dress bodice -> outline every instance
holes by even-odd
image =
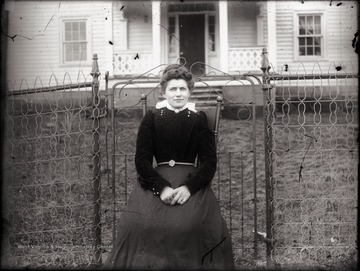
[[[197,113],[186,109],[178,113],[176,113],[166,108],[156,110],[154,117],[155,134],[154,139],[154,155],[157,163],[166,162],[172,160],[180,162],[185,162],[194,163],[199,150],[199,136],[202,125],[208,125],[205,123],[200,123],[200,121],[207,122],[206,117],[203,112]]]
[[[199,166],[195,174],[190,174],[184,183],[192,194],[196,192],[211,182],[215,174],[217,161],[216,152],[215,137],[213,132],[208,126],[206,114],[201,111],[197,113],[187,109],[185,109],[177,113],[166,108],[161,108],[154,111],[149,111],[145,115],[139,128],[136,146],[135,162],[140,184],[145,188],[153,190],[158,196],[165,186],[171,186],[171,184],[156,172],[153,167],[153,160],[154,156],[157,163],[170,161],[170,160],[193,163],[198,156]]]

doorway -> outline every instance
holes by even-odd
[[[180,15],[179,18],[180,49],[180,58],[185,58],[180,61],[183,65],[186,60],[185,66],[190,69],[191,66],[196,62],[200,62],[195,65],[191,68],[191,72],[196,76],[200,76],[204,73],[205,65],[204,66],[205,60],[205,14],[193,14],[191,15]]]

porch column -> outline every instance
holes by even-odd
[[[161,28],[160,24],[162,23],[160,22],[161,16],[161,10],[160,1],[152,1],[152,44],[153,50],[152,48],[153,56],[153,67],[157,66],[161,64],[161,40],[160,36]]]
[[[269,62],[274,70],[269,71],[275,72],[277,68],[277,53],[276,32],[276,1],[268,1],[267,4],[267,16],[268,34],[267,32],[268,38],[268,56]]]
[[[257,4],[258,10],[259,8],[259,13],[256,18],[257,22],[256,21],[257,29],[257,45],[259,46],[263,46],[264,44],[264,38],[263,40],[264,34],[264,26],[263,28],[264,20],[264,11],[266,3],[262,2],[258,2]]]
[[[113,70],[113,57],[114,53],[113,46],[108,42],[110,41],[114,43],[113,36],[113,2],[111,2],[108,7],[109,11],[108,10],[107,20],[105,20],[105,28],[106,44],[107,48],[106,49],[106,68],[105,66],[106,71],[109,71],[109,76],[112,77],[114,73]]]
[[[223,0],[219,1],[219,39],[220,43],[219,46],[220,68],[223,72],[228,72],[228,8],[227,1]]]

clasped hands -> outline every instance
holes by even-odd
[[[172,188],[168,186],[166,186],[162,191],[160,195],[160,199],[166,204],[173,205],[178,204],[182,205],[183,204],[188,200],[190,196],[190,192],[186,186],[181,186],[175,189]]]

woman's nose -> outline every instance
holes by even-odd
[[[176,92],[176,96],[181,96],[181,93],[180,88],[177,88]]]

